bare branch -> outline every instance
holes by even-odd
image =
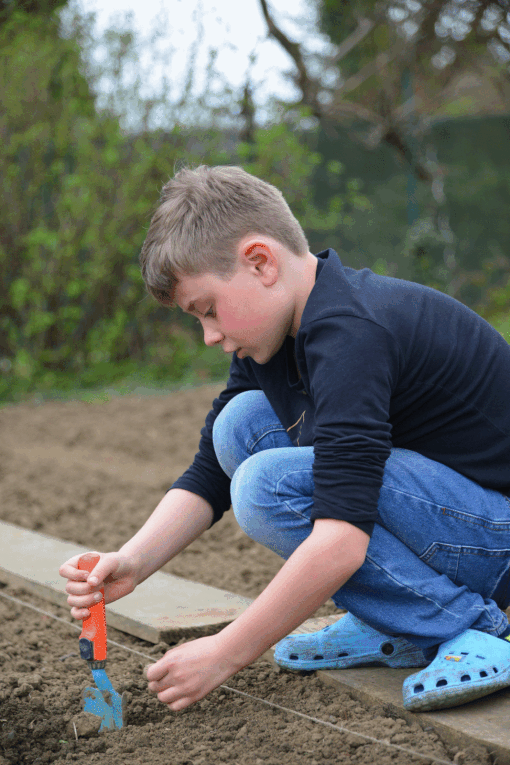
[[[374,111],[353,102],[341,100],[327,106],[324,110],[324,116],[329,120],[335,121],[344,118],[353,118],[371,123],[375,125],[383,126],[385,123],[381,115]]]
[[[419,55],[422,51],[422,47],[426,47],[430,44],[430,40],[436,38],[435,28],[440,12],[444,6],[444,0],[430,0],[424,4],[421,13],[422,17],[418,34],[418,39],[416,43],[416,50]]]
[[[433,180],[433,177],[427,168],[414,155],[405,132],[399,129],[395,126],[390,126],[382,139],[396,150],[409,166],[413,174],[421,181],[429,183]]]
[[[267,25],[269,34],[274,37],[292,58],[296,66],[298,73],[296,80],[298,86],[301,90],[303,97],[303,103],[311,107],[313,115],[321,119],[322,113],[318,99],[318,91],[319,87],[317,81],[310,76],[307,70],[301,50],[301,46],[297,43],[290,40],[276,24],[269,12],[266,0],[260,0],[260,4],[263,15]]]
[[[399,42],[389,50],[382,52],[371,61],[367,62],[356,74],[349,77],[337,91],[339,95],[349,92],[359,87],[368,79],[375,74],[378,74],[404,50],[403,42]]]
[[[431,181],[431,177],[426,168],[414,157],[404,128],[396,123],[392,114],[383,115],[354,103],[342,100],[342,95],[358,87],[369,77],[385,68],[403,50],[403,43],[399,43],[386,52],[379,54],[374,60],[369,62],[355,75],[347,80],[345,84],[334,93],[334,103],[322,106],[318,101],[319,83],[308,74],[300,44],[291,41],[275,23],[269,12],[266,0],[260,0],[261,9],[270,35],[276,39],[292,58],[298,71],[296,81],[302,93],[302,102],[310,107],[314,115],[322,121],[335,120],[346,118],[363,120],[374,126],[380,135],[382,140],[394,148],[405,162],[410,165],[414,174],[421,180]],[[357,31],[345,41],[344,55],[364,38],[369,31],[367,23],[363,26],[363,34],[359,25]],[[357,39],[353,40],[355,34]]]
[[[366,37],[371,32],[375,25],[375,24],[372,20],[361,17],[358,20],[358,28],[339,45],[335,54],[332,59],[332,63],[336,63],[342,59]]]

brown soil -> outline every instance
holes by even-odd
[[[54,606],[9,586],[2,591],[65,619],[66,624],[0,597],[0,658],[1,744],[0,765],[79,762],[112,765],[222,765],[270,765],[366,763],[372,765],[405,765],[426,760],[298,717],[222,688],[181,713],[172,713],[148,692],[142,670],[149,660],[115,647],[109,649],[108,674],[118,692],[127,691],[127,725],[120,731],[98,735],[82,716],[82,689],[93,682],[86,664],[78,657],[76,624],[66,609]],[[190,464],[197,447],[200,428],[218,387],[208,387],[151,397],[132,396],[90,403],[76,402],[12,406],[0,410],[0,519],[102,551],[118,549],[143,523],[174,479]],[[473,765],[492,762],[486,751],[468,746],[461,752],[443,743],[437,733],[399,719],[383,708],[365,706],[334,687],[324,685],[315,675],[282,672],[263,660],[240,672],[226,684],[245,693],[435,758]],[[282,565],[279,558],[246,537],[229,514],[162,570],[255,598]],[[109,628],[109,638],[158,659],[169,646],[154,646]],[[318,613],[334,613],[334,607],[326,605]]]

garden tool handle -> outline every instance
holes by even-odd
[[[101,587],[102,599],[96,604],[89,606],[90,616],[83,620],[83,625],[79,640],[80,652],[81,658],[88,661],[92,669],[97,669],[104,668],[106,663],[107,649],[106,622],[104,596],[104,589]],[[93,553],[86,553],[79,558],[78,565],[78,569],[88,571],[89,573],[93,570],[100,558],[99,554]]]

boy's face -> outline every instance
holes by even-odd
[[[284,286],[277,258],[261,249],[241,252],[237,269],[232,277],[224,278],[211,274],[181,277],[175,289],[174,300],[181,309],[197,317],[202,324],[205,344],[209,346],[221,345],[224,352],[230,354],[236,352],[239,358],[250,357],[259,364],[265,364],[281,347],[287,334],[291,333],[294,311],[292,298]]]

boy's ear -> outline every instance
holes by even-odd
[[[270,286],[277,281],[280,271],[280,267],[277,250],[273,243],[262,238],[250,237],[240,243],[240,261],[242,265],[260,278],[266,286]]]

